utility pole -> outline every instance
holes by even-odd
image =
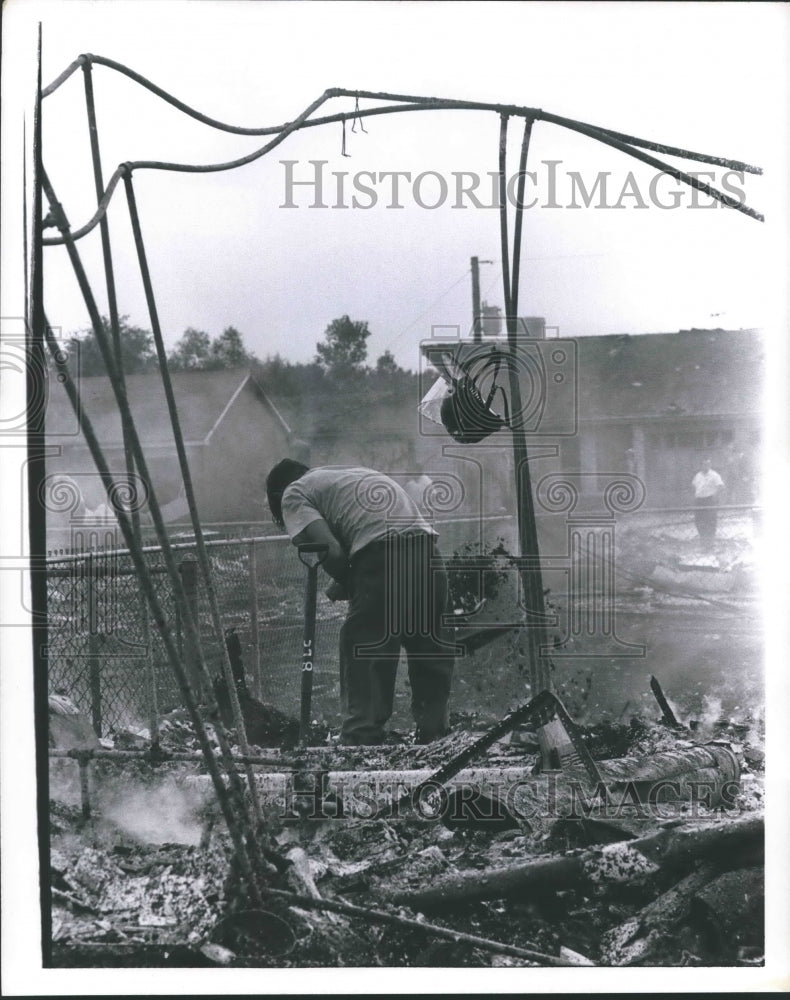
[[[472,285],[473,315],[473,342],[480,343],[482,339],[482,326],[479,275],[479,264],[484,263],[489,264],[494,262],[490,260],[480,261],[477,256],[472,256],[471,261]]]
[[[471,261],[472,285],[473,315],[473,339],[475,343],[481,342],[482,336],[482,330],[480,312],[479,260],[477,256],[472,256]]]

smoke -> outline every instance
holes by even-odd
[[[700,722],[707,727],[712,727],[724,717],[722,698],[706,694],[703,701],[703,708],[700,714]]]
[[[140,842],[148,844],[176,843],[193,846],[199,845],[202,831],[200,811],[204,801],[199,792],[168,776],[156,785],[134,785],[127,782],[124,786],[110,790],[105,787],[100,804],[102,818]]]
[[[67,806],[79,806],[81,801],[79,774],[77,762],[71,760],[50,758],[49,765],[50,798],[60,804]]]
[[[207,800],[204,790],[170,773],[152,782],[148,776],[143,781],[117,769],[105,770],[93,763],[89,767],[89,793],[92,812],[100,830],[110,834],[119,832],[142,844],[175,843],[194,847],[200,843]],[[53,760],[50,767],[50,798],[61,805],[77,807],[82,803],[77,761]]]

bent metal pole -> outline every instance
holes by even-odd
[[[252,897],[260,901],[259,886],[256,876],[261,864],[253,842],[244,836],[243,828],[248,825],[242,811],[237,809],[242,803],[231,800],[231,790],[225,786],[198,706],[188,680],[184,666],[177,652],[170,628],[160,603],[138,539],[135,535],[126,512],[121,507],[117,512],[117,519],[131,556],[142,590],[146,597],[164,646],[166,654],[189,712],[220,807],[231,837],[241,870],[247,880]],[[44,332],[53,363],[60,376],[100,476],[109,494],[113,485],[113,478],[90,420],[81,405],[80,399],[65,357],[60,350],[47,324]]]
[[[525,636],[530,683],[533,696],[552,687],[551,661],[545,654],[546,643],[545,610],[537,528],[532,490],[521,394],[517,308],[522,228],[523,184],[533,120],[526,118],[521,152],[519,185],[514,233],[513,270],[511,275],[508,235],[506,186],[507,115],[502,114],[500,122],[499,157],[500,221],[503,288],[506,316],[509,356],[508,370],[511,401],[511,428],[520,559],[519,573],[526,619]]]

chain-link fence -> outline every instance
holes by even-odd
[[[161,715],[183,703],[157,630],[152,626],[128,552],[114,550],[54,557],[48,560],[50,690],[66,693],[103,733],[129,724],[147,725],[154,708]],[[560,517],[553,532],[542,522],[542,550],[553,556],[544,572],[548,610],[559,615],[550,640],[565,643],[557,649],[558,669],[569,677],[588,653],[617,671],[623,654],[642,657],[641,645],[649,640],[643,606],[640,627],[623,631],[631,646],[614,641],[615,625],[604,613],[631,590],[647,586],[684,603],[697,596],[703,610],[732,615],[734,608],[721,602],[749,597],[748,567],[734,562],[727,572],[689,572],[649,569],[658,561],[669,566],[696,545],[692,512],[632,514],[618,529],[616,577],[587,572],[596,561],[587,554],[580,564],[561,554],[568,550],[567,523]],[[294,717],[299,711],[305,570],[287,536],[260,535],[231,539],[211,537],[206,542],[223,631],[234,627],[239,638],[250,690],[261,700]],[[451,561],[450,581],[456,612],[471,613],[470,628],[521,619],[517,578],[507,554],[517,551],[515,518],[504,516],[436,521],[442,551]],[[457,710],[500,714],[524,693],[523,658],[516,633],[504,633],[504,638],[458,663],[454,701]],[[313,717],[331,727],[339,723],[338,645],[346,604],[329,602],[319,584],[314,664]],[[174,542],[174,554],[197,613],[203,650],[212,678],[221,672],[222,637],[215,635],[206,587],[197,565],[194,539],[186,531]],[[196,661],[187,644],[160,548],[151,545],[144,550],[160,603],[191,674]],[[720,559],[739,559],[741,550],[748,553],[751,514],[734,510],[720,525]],[[405,672],[401,670],[396,693],[394,724],[409,725],[409,695]],[[491,570],[470,569],[482,553],[491,556]]]
[[[100,732],[148,719],[155,705],[165,706],[177,702],[175,685],[166,666],[163,646],[157,633],[150,625],[150,617],[128,554],[116,550],[48,560],[49,670],[49,691],[67,694],[79,708],[91,717],[95,729]],[[166,615],[174,622],[174,606],[168,577],[159,553],[150,553],[149,564],[155,588]]]
[[[101,732],[149,721],[153,710],[162,715],[182,703],[158,630],[153,625],[128,552],[113,550],[48,558],[49,650],[50,691],[67,694]],[[209,540],[206,544],[223,630],[234,628],[241,642],[249,687],[258,698],[290,714],[298,713],[305,581],[306,573],[286,535]],[[346,605],[330,603],[319,587],[315,651],[314,718],[333,726],[339,719],[337,652]],[[207,589],[197,563],[194,539],[174,540],[174,552],[186,591],[197,612],[204,655],[212,677],[221,672],[222,640],[214,632]],[[444,553],[489,550],[512,531],[512,518],[491,518],[482,532],[480,519],[472,518],[439,524]],[[192,657],[173,595],[172,583],[159,548],[150,545],[144,550],[159,601],[189,668]]]

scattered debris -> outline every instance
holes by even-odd
[[[673,710],[667,701],[659,682],[653,675],[650,679],[650,686],[662,711],[662,717],[665,724],[673,728],[681,728]]]
[[[761,947],[763,941],[764,925],[764,869],[760,868],[741,868],[723,873],[706,884],[696,895],[692,904],[694,914],[713,938],[713,942],[721,950],[737,951],[743,948]]]
[[[455,731],[428,747],[402,740],[377,748],[314,747],[259,753],[255,770],[270,845],[286,867],[270,868],[259,891],[263,905],[251,902],[238,871],[234,849],[213,799],[188,721],[176,712],[163,721],[157,761],[149,750],[61,750],[51,766],[73,771],[68,800],[52,803],[53,960],[55,965],[223,967],[637,965],[754,965],[762,963],[762,734],[754,724],[713,716],[695,731],[640,721],[577,726],[544,697],[539,711],[514,713],[492,730],[471,733],[469,718],[457,719]],[[91,831],[81,815],[77,753],[91,763]],[[146,812],[151,828],[168,813],[176,842],[165,842],[133,820]],[[542,728],[553,719],[563,724],[550,733],[561,769],[554,771]],[[532,740],[506,741],[514,723],[534,732]],[[427,808],[391,809],[417,792]],[[367,812],[350,808],[366,781]],[[291,781],[293,809],[284,808],[283,783]]]
[[[92,723],[84,713],[79,710],[72,700],[62,693],[51,693],[49,697],[49,747],[69,749],[98,748],[100,744]]]

